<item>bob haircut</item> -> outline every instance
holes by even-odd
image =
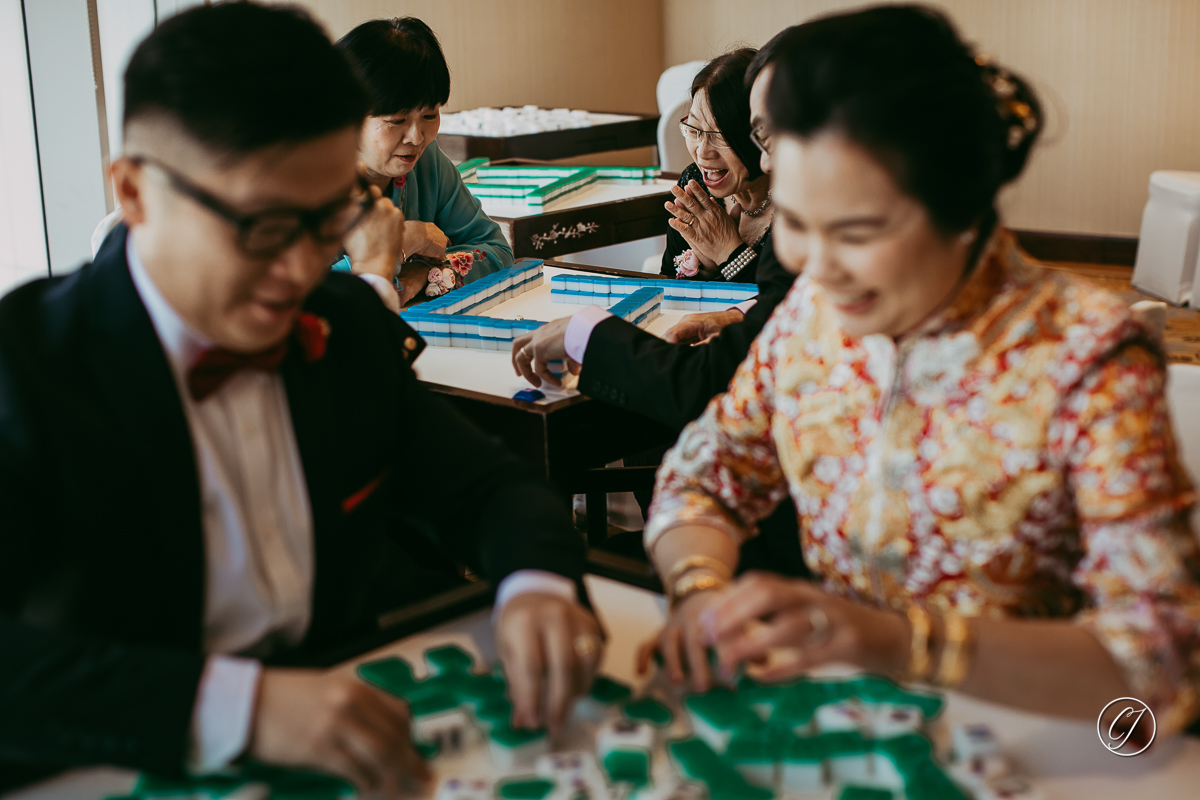
[[[342,37],[337,44],[355,67],[370,96],[370,116],[387,116],[446,104],[449,98],[451,85],[448,66],[436,35],[423,21],[413,16],[364,22]]]
[[[763,174],[759,164],[759,152],[750,135],[750,119],[749,92],[744,80],[747,69],[757,52],[753,48],[742,48],[717,57],[706,64],[695,77],[691,86],[692,98],[701,90],[705,91],[716,125],[733,152],[747,170],[749,180],[755,180]]]
[[[826,131],[837,131],[867,150],[888,170],[900,188],[923,205],[936,228],[948,235],[979,226],[979,246],[997,222],[995,201],[998,191],[1021,173],[1043,125],[1041,104],[1026,80],[976,55],[940,11],[917,5],[879,7],[817,19],[789,30],[777,46],[767,104],[774,131],[806,140]]]

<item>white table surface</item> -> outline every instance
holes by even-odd
[[[483,211],[491,218],[513,219],[538,216],[546,213],[568,210],[593,205],[619,202],[649,195],[668,193],[671,186],[677,185],[675,181],[660,179],[639,183],[628,181],[606,179],[596,181],[578,190],[567,194],[539,208],[526,205],[498,202],[488,199],[481,200]]]
[[[1179,800],[1200,796],[1200,740],[1189,736],[1155,743],[1149,751],[1138,757],[1122,758],[1108,753],[1098,740],[1094,723],[1075,723],[1006,709],[951,693],[944,717],[945,723],[984,722],[994,727],[1002,746],[1021,773],[1032,779],[1048,800]],[[586,579],[595,608],[611,638],[600,670],[614,678],[640,687],[643,682],[632,671],[637,645],[655,632],[665,616],[662,596],[590,575]],[[401,640],[335,668],[351,671],[358,662],[399,655],[420,666],[425,649],[453,642],[490,661],[496,657],[490,629],[490,610],[485,609]],[[75,770],[7,796],[4,800],[89,800],[131,790],[135,773],[112,769]]]
[[[510,351],[491,351],[466,348],[429,346],[417,360],[414,368],[419,379],[428,382],[510,399],[519,391],[534,387],[513,371]],[[547,322],[574,314],[583,306],[551,302],[551,276],[573,272],[548,266],[544,271],[543,284],[489,310],[484,316],[507,319],[525,318]],[[648,331],[660,336],[689,312],[668,310],[646,327]],[[552,387],[541,387],[547,395],[544,404],[579,394],[578,390],[552,391]],[[661,277],[648,274],[648,278]]]

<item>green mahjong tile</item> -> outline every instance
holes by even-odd
[[[552,780],[537,778],[517,778],[498,782],[496,789],[496,795],[505,800],[542,800],[554,790],[556,783]]]
[[[932,744],[928,739],[919,734],[913,733],[881,740],[877,740],[872,743],[876,752],[888,756],[901,773],[905,774],[931,758],[932,752]]]
[[[733,764],[755,764],[774,763],[780,759],[783,749],[784,738],[775,730],[766,728],[758,730],[738,733],[733,736],[725,754],[726,760]]]
[[[493,699],[479,705],[475,709],[475,716],[481,722],[492,727],[503,727],[508,725],[512,716],[512,705],[508,699],[502,697]]]
[[[818,763],[824,760],[829,754],[829,747],[825,736],[796,736],[792,735],[784,740],[782,747],[782,760],[789,763]]]
[[[837,800],[893,800],[894,796],[893,792],[889,790],[852,784],[844,784],[837,796]]]
[[[474,706],[479,706],[499,698],[504,698],[507,690],[506,683],[500,678],[489,675],[481,676],[463,676],[463,679],[455,689],[462,699],[469,702]]]
[[[622,708],[623,713],[629,720],[649,723],[657,727],[667,727],[673,719],[673,713],[663,704],[651,698],[642,698],[637,700],[626,703]]]
[[[492,729],[488,734],[489,738],[501,746],[509,748],[515,748],[546,737],[546,729],[518,729],[506,724]]]
[[[602,762],[602,767],[612,782],[627,782],[639,787],[648,784],[650,780],[650,765],[649,754],[645,752],[636,752],[625,750],[614,750],[606,755]]]
[[[242,775],[249,780],[266,782],[269,786],[271,800],[331,800],[354,795],[354,789],[352,785],[338,778],[322,774],[300,770],[283,769],[254,762],[250,762],[245,766]]]
[[[737,694],[725,688],[717,688],[706,693],[684,697],[684,704],[687,709],[715,728],[724,730],[739,729],[751,730],[763,726],[762,721]]]
[[[474,658],[462,648],[452,645],[427,650],[424,655],[426,661],[429,665],[432,672],[440,674],[451,672],[470,672],[474,666]]]
[[[867,703],[893,702],[893,699],[900,690],[898,686],[889,680],[881,676],[865,675],[850,680],[846,682],[852,690],[854,696]]]
[[[769,790],[749,784],[735,769],[717,755],[708,744],[702,740],[696,738],[668,743],[668,751],[685,777],[708,785],[710,800],[770,800],[775,794]]]
[[[368,682],[395,695],[406,697],[415,689],[419,682],[415,679],[411,665],[405,660],[398,658],[390,658],[384,660],[361,664],[357,669],[358,675]]]
[[[872,742],[868,741],[859,731],[837,731],[820,735],[828,757],[860,755],[866,754],[872,751]]]
[[[177,778],[165,777],[149,774],[142,774],[137,781],[131,795],[139,798],[154,797],[202,797],[214,800],[225,797],[242,787],[249,781],[241,776],[202,776]]]
[[[597,676],[594,680],[590,693],[590,698],[598,702],[608,704],[622,702],[632,697],[632,689],[627,685],[603,676]]]
[[[461,701],[456,693],[442,690],[422,693],[409,698],[411,715],[415,717],[441,713],[452,710],[461,705]]]

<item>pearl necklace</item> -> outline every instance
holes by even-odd
[[[759,207],[753,210],[745,210],[743,213],[750,217],[758,217],[763,213],[771,202],[772,198],[770,189],[768,191],[767,196]]]

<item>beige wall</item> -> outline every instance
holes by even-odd
[[[1200,170],[1200,3],[1195,0],[936,0],[980,49],[1035,81],[1051,114],[1048,134],[1023,177],[1004,200],[1007,221],[1014,227],[1111,235],[1137,235],[1150,172],[1157,169]],[[867,5],[850,0],[664,0],[665,64],[710,57],[739,42],[759,46],[781,29],[821,13]]]
[[[1200,170],[1200,0],[936,0],[980,48],[1035,81],[1051,113],[1048,133],[1025,175],[1003,200],[1007,221],[1015,227],[1108,235],[1137,235],[1149,173],[1156,169]],[[821,13],[864,5],[860,0],[301,0],[339,36],[366,18],[411,14],[425,19],[440,35],[452,69],[453,87],[449,109],[528,103],[600,110],[655,111],[654,85],[664,65],[711,57],[738,43],[760,45],[781,29]]]
[[[451,69],[452,91],[447,108],[451,111],[474,107],[535,104],[545,107],[566,107],[656,114],[654,86],[663,68],[662,6],[660,0],[301,0],[338,38],[365,19],[411,15],[421,18],[438,34]]]

